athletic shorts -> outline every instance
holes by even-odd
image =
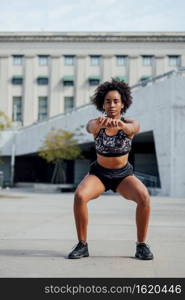
[[[130,175],[133,175],[133,166],[128,162],[124,167],[115,169],[105,168],[100,165],[99,165],[97,161],[94,161],[94,162],[90,164],[89,174],[95,175],[101,180],[105,187],[105,191],[106,191],[110,189],[114,192],[116,192],[116,189],[120,182],[126,177]]]

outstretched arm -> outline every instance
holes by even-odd
[[[121,127],[122,127],[123,131],[130,137],[132,137],[136,134],[139,133],[140,129],[140,125],[138,121],[134,120],[127,120],[127,119],[121,122],[123,123]]]

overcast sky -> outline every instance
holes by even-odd
[[[185,31],[185,0],[7,0],[0,0],[0,31]]]

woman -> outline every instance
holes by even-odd
[[[144,184],[137,178],[133,174],[133,167],[128,161],[129,152],[131,149],[132,139],[139,131],[139,123],[135,120],[126,120],[120,117],[129,107],[132,103],[132,98],[130,88],[125,82],[112,79],[112,82],[105,82],[98,86],[92,99],[92,103],[96,106],[96,108],[107,115],[88,121],[86,128],[89,133],[93,134],[95,142],[95,146],[97,154],[97,160],[91,164],[89,172],[84,178],[78,186],[75,192],[74,205],[74,213],[78,238],[79,242],[75,248],[70,253],[68,257],[72,259],[85,257],[89,256],[87,240],[87,233],[88,215],[87,202],[98,197],[104,192],[110,189],[118,193],[126,199],[135,201],[137,205],[136,212],[137,238],[135,258],[146,260],[154,259],[149,247],[145,242],[146,238],[150,212],[150,199],[148,191]]]

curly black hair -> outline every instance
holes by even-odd
[[[121,96],[122,102],[124,105],[124,106],[121,110],[121,114],[125,113],[132,103],[132,101],[131,90],[128,84],[123,81],[117,80],[113,78],[112,77],[112,81],[107,81],[99,85],[96,89],[94,94],[91,99],[91,103],[95,105],[97,109],[98,110],[102,112],[104,111],[103,108],[104,99],[106,95],[109,91],[115,90],[118,91]]]

